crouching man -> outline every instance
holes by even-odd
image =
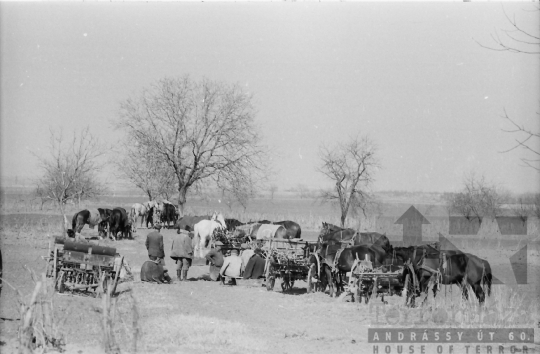
[[[222,250],[223,242],[217,241],[214,247],[210,252],[206,254],[205,258],[210,265],[209,274],[211,280],[216,281],[220,280],[220,270],[223,265],[224,261],[224,256]]]
[[[170,257],[176,262],[177,266],[177,275],[178,281],[187,281],[187,274],[192,262],[193,255],[193,251],[192,240],[191,235],[187,231],[183,230],[178,230],[177,234],[173,238],[171,253]]]
[[[237,249],[232,249],[230,257],[226,257],[220,271],[220,275],[222,278],[222,284],[224,284],[224,276],[230,277],[229,285],[236,285],[236,278],[240,278],[242,264],[242,260],[239,256],[239,253]]]

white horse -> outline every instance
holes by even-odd
[[[130,212],[130,216],[133,222],[133,226],[136,227],[139,215],[141,218],[141,229],[143,225],[143,223],[146,219],[149,210],[145,205],[138,203],[136,203],[132,205]]]
[[[193,240],[196,242],[195,247],[196,248],[194,254],[198,253],[201,258],[203,258],[209,250],[208,251],[207,244],[209,247],[209,242],[211,239],[215,229],[219,229],[223,230],[226,229],[225,221],[223,216],[220,212],[216,217],[216,213],[214,213],[211,220],[202,220],[194,225],[194,236]]]

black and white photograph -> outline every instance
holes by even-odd
[[[0,2],[0,353],[118,354],[122,353],[399,354],[474,354],[540,353],[540,3],[536,1],[379,1],[292,1],[142,1]]]

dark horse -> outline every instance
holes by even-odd
[[[283,225],[287,232],[285,238],[291,239],[292,238],[301,238],[301,228],[299,224],[293,221],[287,220],[282,221],[274,222],[267,220],[261,220],[256,222],[256,223],[263,224]]]
[[[323,222],[323,226],[319,238],[322,242],[331,240],[343,242],[353,239],[351,242],[352,245],[368,245],[373,244],[382,247],[386,253],[390,253],[392,249],[390,242],[386,235],[375,232],[362,232],[358,233],[354,230],[349,228],[345,229],[335,225]]]
[[[178,229],[177,230],[178,235],[181,231],[179,230],[194,231],[194,225],[198,223],[199,221],[204,220],[210,220],[212,216],[208,215],[204,215],[206,216],[185,216],[179,219],[174,226],[174,229]]]
[[[299,224],[293,221],[287,220],[284,221],[274,222],[274,224],[284,226],[287,231],[287,235],[289,239],[294,238],[301,238],[301,228]]]
[[[239,226],[243,225],[245,224],[239,221],[240,220],[230,218],[226,218],[225,220],[227,231],[234,231],[238,225]]]
[[[383,248],[377,245],[357,245],[343,248],[342,242],[330,240],[320,244],[319,252],[317,256],[313,255],[310,259],[310,266],[314,267],[315,265],[319,267],[319,272],[326,277],[330,290],[330,295],[334,296],[335,292],[333,283],[335,279],[337,283],[337,290],[342,290],[342,279],[344,279],[346,273],[351,271],[355,260],[364,260],[368,257],[374,266],[381,266],[384,262],[386,254]]]
[[[470,285],[480,303],[485,302],[485,294],[483,286],[487,284],[487,295],[490,296],[491,292],[492,274],[490,264],[485,260],[481,259],[477,256],[459,251],[441,251],[429,245],[421,245],[423,246],[398,247],[394,248],[393,253],[397,259],[401,259],[405,262],[410,261],[404,268],[403,279],[407,282],[407,274],[413,279],[418,279],[418,284],[412,283],[414,291],[409,291],[406,296],[410,297],[410,305],[414,306],[415,296],[423,293],[427,294],[430,284],[433,284],[433,293],[435,297],[438,288],[438,283],[446,285],[456,284],[462,288],[462,294],[465,299],[468,299],[468,289],[466,285]],[[408,284],[404,284],[407,289]],[[409,298],[407,298],[407,303],[409,303]]]

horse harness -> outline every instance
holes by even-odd
[[[318,252],[320,257],[322,258],[322,263],[327,264],[330,268],[333,274],[337,272],[337,265],[341,254],[346,248],[351,247],[354,243],[355,237],[359,234],[356,232],[351,238],[351,239],[345,242],[343,240],[343,230],[340,230],[340,241],[334,241],[330,240],[325,242],[321,242],[321,247]],[[332,264],[329,264],[326,257],[328,256],[328,245],[338,243],[340,244],[340,248],[337,250]],[[326,251],[324,255],[322,255],[322,247],[326,243]],[[317,258],[318,262],[319,260],[318,256]]]
[[[427,252],[427,248],[422,248],[422,254],[420,257],[419,261],[414,264],[416,259],[418,247],[414,247],[413,255],[409,262],[408,261],[406,265],[415,276],[413,276],[413,281],[415,290],[419,290],[419,282],[417,278],[415,270],[419,269],[427,271],[434,277],[437,284],[440,284],[443,276],[448,276],[449,273],[448,260],[445,252],[438,251],[439,265],[438,269],[434,269],[426,264],[425,263]]]

